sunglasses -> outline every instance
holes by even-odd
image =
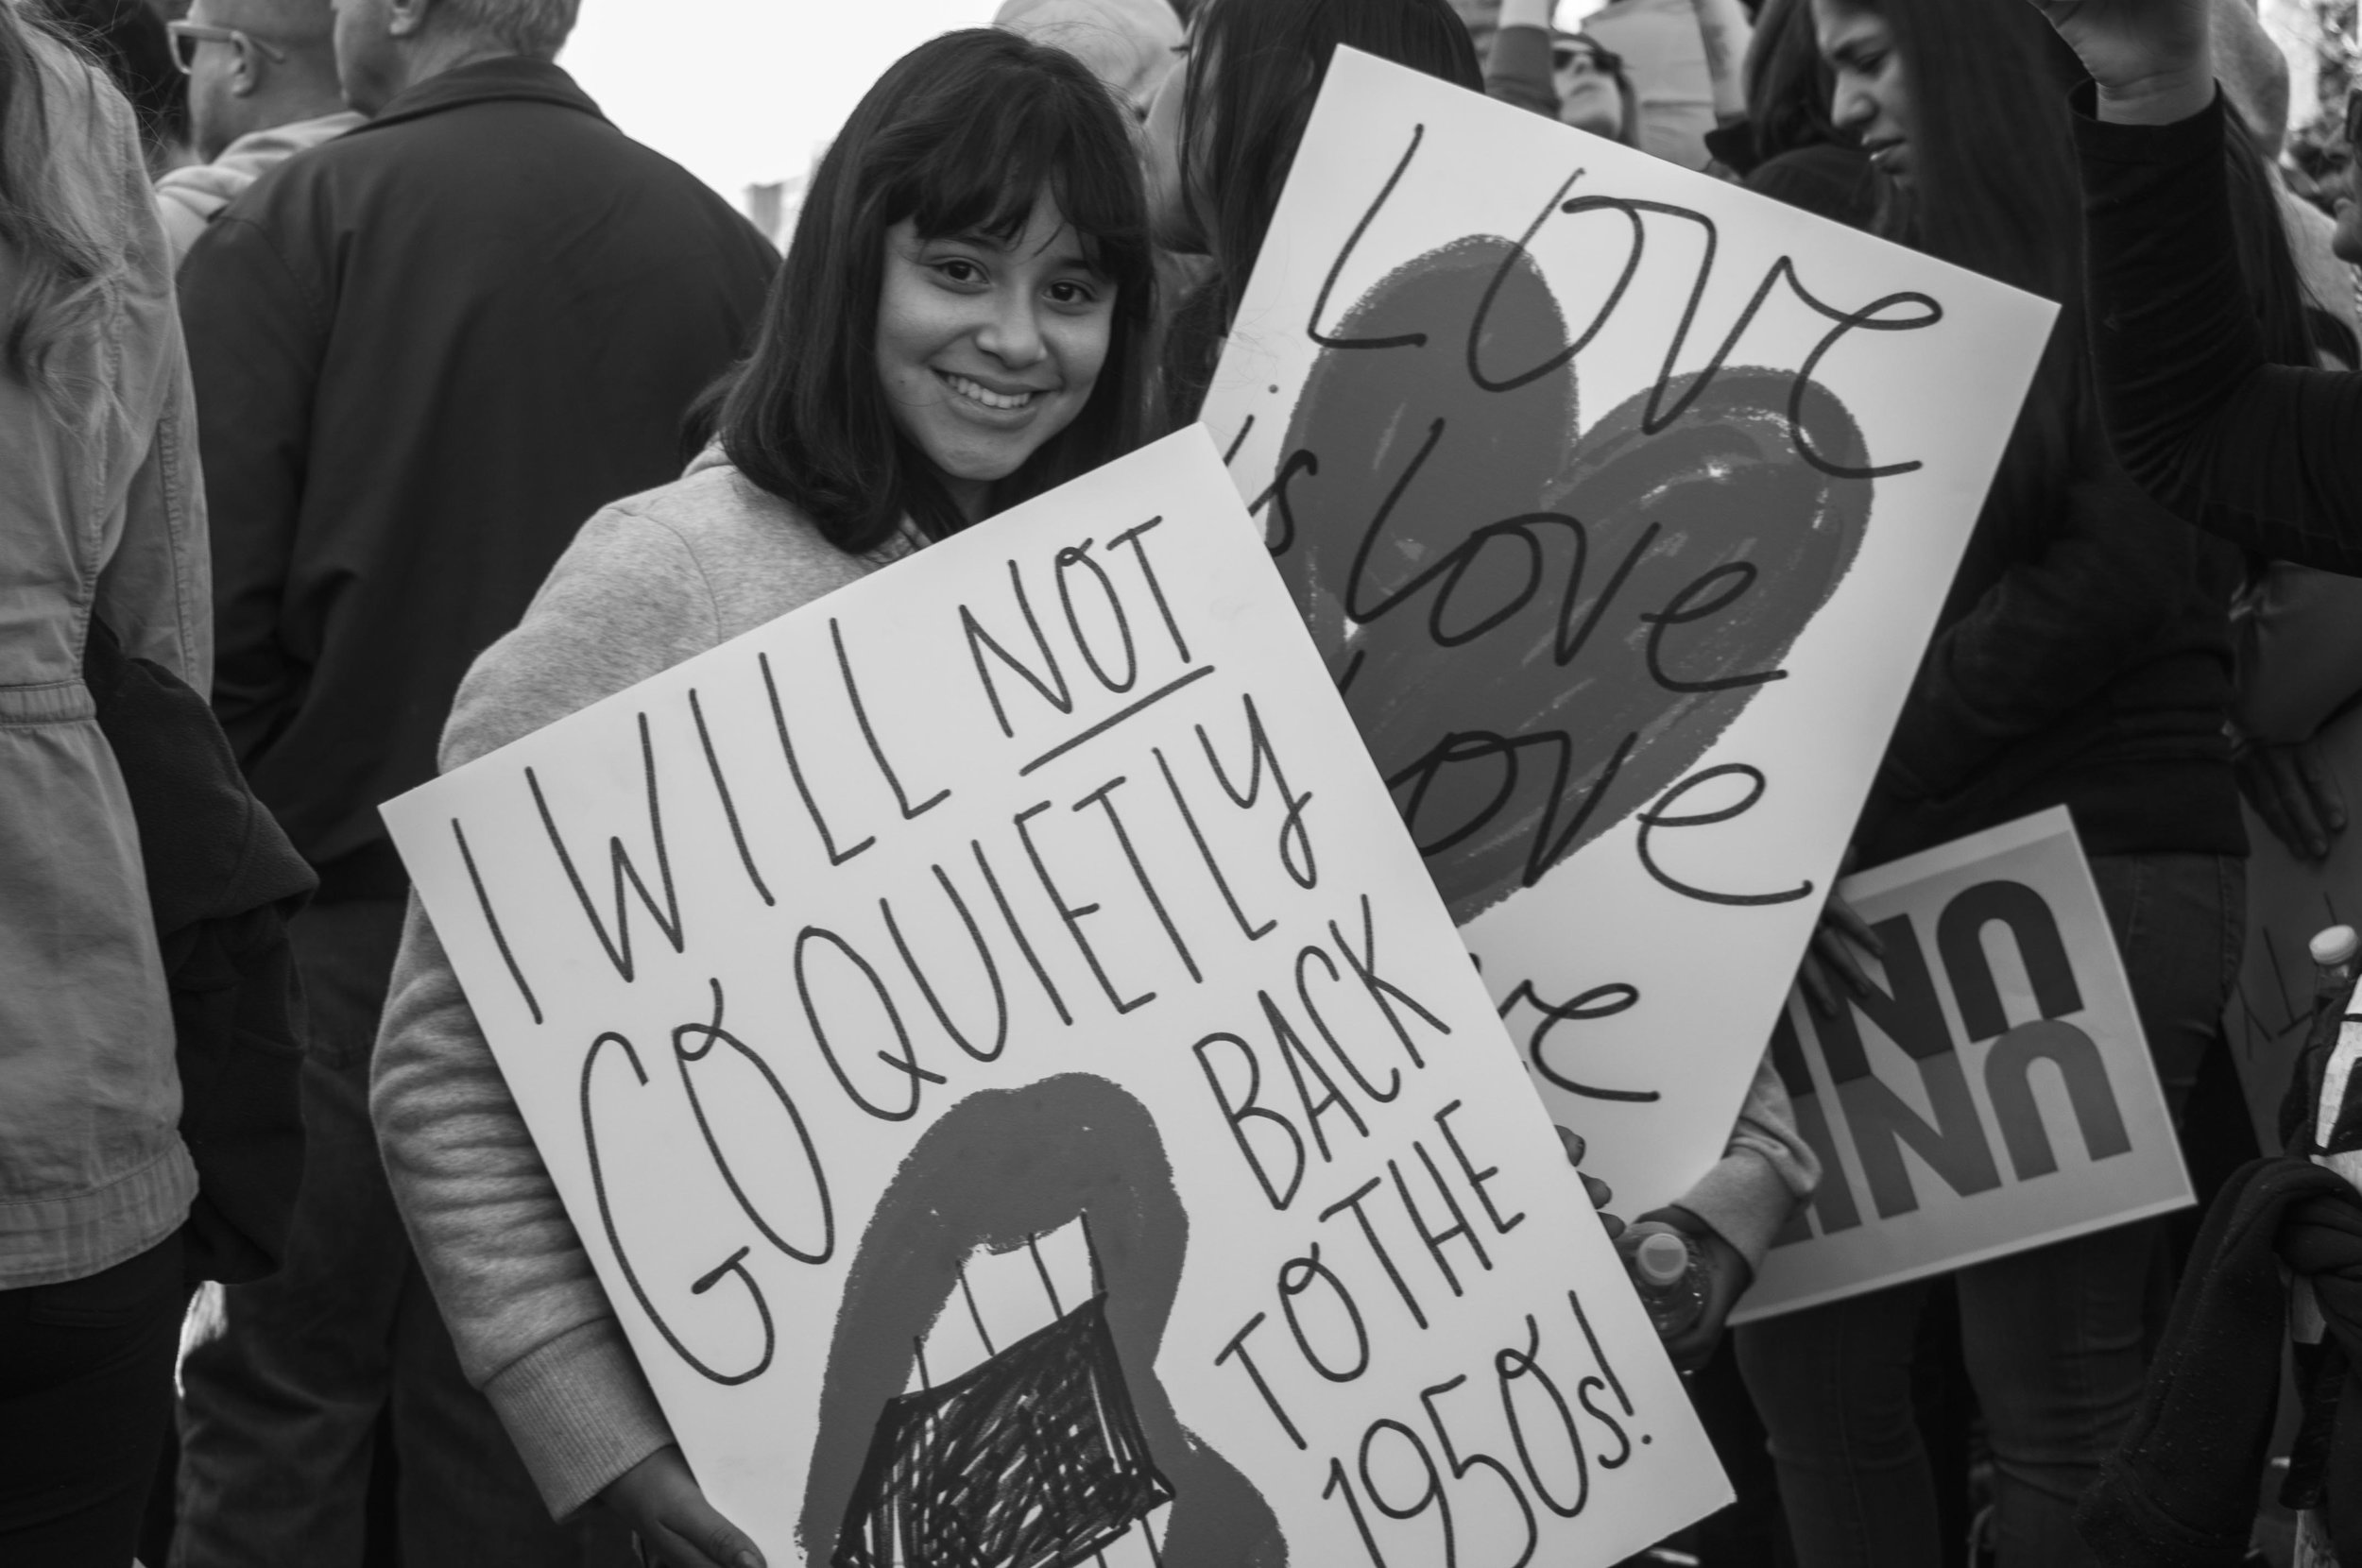
[[[216,26],[181,20],[166,23],[173,60],[183,75],[193,72],[197,44],[209,42],[236,43],[254,50],[276,62],[284,62],[288,57],[284,50],[242,30]]]
[[[1602,46],[1586,42],[1579,44],[1562,45],[1553,50],[1552,64],[1555,71],[1564,71],[1579,57],[1585,59],[1594,70],[1604,75],[1618,75],[1624,70],[1624,62],[1621,57]]]

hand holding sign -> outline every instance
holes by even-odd
[[[1304,618],[1554,1116],[1591,1140],[1589,1161],[1636,1207],[1674,1200],[1719,1157],[1884,745],[2048,328],[2050,308],[1989,281],[1398,67],[1338,51],[1204,407]]]
[[[712,1511],[743,1527],[769,1562],[1067,1561],[1180,1565],[1618,1559],[1727,1496],[1685,1398],[1519,1068],[1454,930],[1203,433],[1183,433],[556,723],[387,807],[387,816],[504,1077],[711,1509],[662,1458],[623,1483],[617,1502],[685,1561],[740,1550]]]

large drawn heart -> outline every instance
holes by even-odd
[[[1389,274],[1347,313],[1306,381],[1293,410],[1266,518],[1273,552],[1455,918],[1462,922],[1527,885],[1681,780],[1759,690],[1785,677],[1779,663],[1851,567],[1868,520],[1872,486],[1839,470],[1861,466],[1863,438],[1837,399],[1794,370],[1727,366],[1667,381],[1582,427],[1568,330],[1546,280],[1521,246],[1485,235],[1433,250]]]

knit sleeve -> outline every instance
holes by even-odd
[[[1820,1163],[1798,1131],[1789,1099],[1766,1050],[1719,1163],[1675,1202],[1699,1218],[1740,1253],[1753,1271],[1758,1270],[1773,1237],[1795,1207],[1815,1192],[1822,1176]]]
[[[490,1399],[554,1515],[565,1517],[672,1437],[428,916],[414,897],[395,968],[373,1065],[371,1110],[391,1187],[468,1376]],[[662,523],[613,507],[585,526],[514,632],[484,653],[460,688],[443,741],[442,765],[454,768],[691,656],[720,640],[711,594],[691,551]]]
[[[2111,442],[2128,471],[2148,492],[2186,520],[2257,552],[2336,571],[2362,571],[2362,374],[2269,365],[2242,279],[2223,154],[2223,101],[2219,94],[2206,111],[2182,122],[2158,127],[2102,123],[2082,112],[2074,117],[2085,191],[2090,334],[2099,399]]]

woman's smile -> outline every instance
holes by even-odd
[[[935,367],[935,375],[958,399],[995,415],[1031,412],[1039,399],[1055,388],[1015,388],[1001,390],[977,378]]]
[[[984,515],[988,486],[1012,475],[1082,412],[1106,357],[1115,289],[1095,264],[1089,246],[1072,230],[1044,190],[1018,232],[921,236],[908,218],[888,230],[876,336],[877,367],[894,418],[902,435],[935,469],[953,501],[971,520]]]

